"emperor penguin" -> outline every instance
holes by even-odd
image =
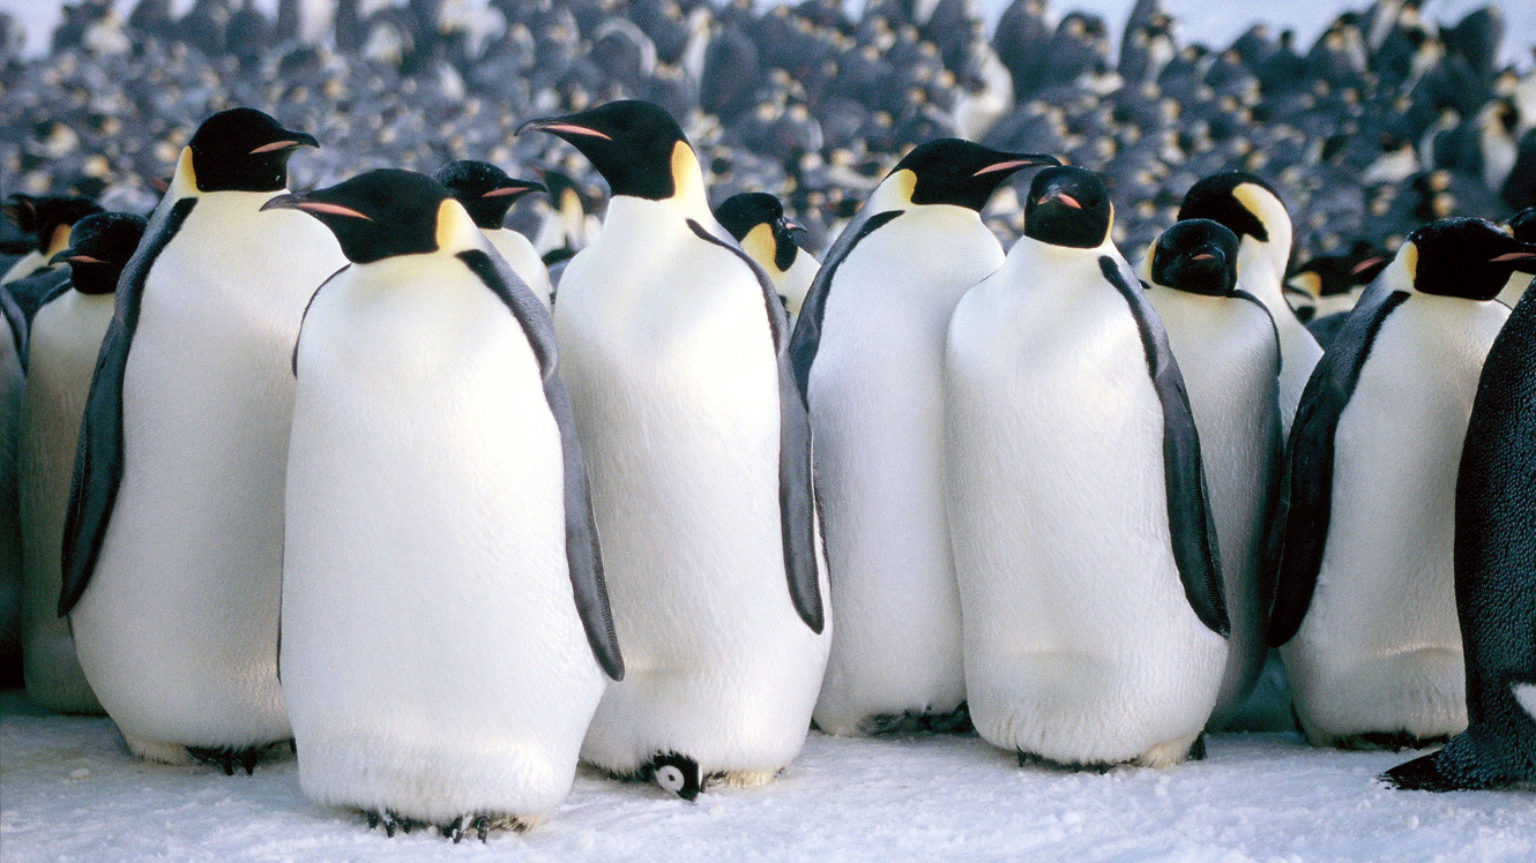
[[[33,234],[36,238],[35,247],[15,262],[0,278],[0,285],[7,285],[56,266],[50,262],[63,250],[69,246],[71,227],[86,216],[103,212],[103,208],[93,200],[79,196],[44,196],[36,197],[18,193],[10,196],[5,206],[7,214],[23,232]]]
[[[1414,231],[1354,308],[1307,387],[1289,445],[1289,508],[1269,642],[1281,648],[1302,729],[1313,744],[1356,748],[1422,746],[1460,732],[1467,726],[1462,643],[1455,609],[1453,559],[1457,470],[1482,364],[1510,310],[1493,300],[1515,270],[1536,271],[1527,247],[1484,220],[1460,218],[1437,222]]]
[[[1279,389],[1282,432],[1288,436],[1304,386],[1324,351],[1287,303],[1283,287],[1292,245],[1292,223],[1278,193],[1267,182],[1253,174],[1233,171],[1214,175],[1196,182],[1183,199],[1177,220],[1208,219],[1222,224],[1239,237],[1238,286],[1264,303],[1274,321],[1280,340],[1281,358]]]
[[[965,698],[961,612],[944,501],[944,342],[951,315],[962,294],[1002,265],[1003,250],[979,214],[998,184],[1025,167],[1059,163],[1050,156],[1008,153],[948,137],[917,146],[893,168],[833,246],[809,294],[790,346],[810,414],[825,527],[831,597],[838,625],[814,718],[824,732],[849,736],[916,726],[953,726]]]
[[[503,226],[508,211],[517,200],[531,192],[547,192],[546,188],[536,181],[513,179],[499,168],[489,163],[470,160],[458,160],[447,165],[434,177],[459,200],[502,258],[548,310],[551,299],[551,284],[547,268],[530,240],[521,233]]]
[[[137,757],[176,764],[190,757],[250,771],[267,745],[290,736],[276,669],[283,535],[283,487],[294,386],[289,364],[303,309],[316,287],[345,263],[331,233],[309,216],[289,211],[260,212],[264,203],[285,191],[288,159],[296,149],[317,141],[253,109],[235,108],[205,119],[180,154],[176,172],[117,288],[114,318],[103,341],[85,410],[63,533],[61,615],[69,615],[79,661],[95,693]]]
[[[1506,225],[1508,232],[1517,240],[1524,243],[1536,243],[1536,207],[1529,207],[1511,216]],[[1526,273],[1515,272],[1501,290],[1497,299],[1513,309],[1524,295],[1532,280]]]
[[[803,236],[805,228],[786,217],[781,202],[773,195],[761,192],[749,192],[732,196],[715,208],[714,215],[758,266],[768,275],[778,297],[785,306],[792,329],[811,284],[819,269],[819,263],[811,254],[800,247],[797,237]]]
[[[28,698],[37,705],[62,713],[101,713],[101,707],[81,671],[67,622],[56,614],[62,582],[61,544],[78,436],[100,346],[114,314],[114,292],[120,275],[144,235],[145,219],[127,213],[103,213],[85,217],[74,227],[69,248],[60,251],[51,261],[68,265],[70,276],[36,311],[29,333],[29,368],[22,397],[18,447],[18,480],[23,552],[23,660]]]
[[[1455,523],[1455,585],[1457,609],[1466,658],[1468,729],[1437,752],[1396,767],[1381,778],[1399,788],[1438,791],[1519,786],[1536,787],[1536,637],[1536,579],[1532,578],[1531,561],[1536,559],[1536,498],[1531,483],[1536,474],[1536,296],[1528,293],[1514,309],[1489,352],[1480,377],[1457,476]]]
[[[823,673],[831,634],[813,501],[810,426],[794,380],[786,315],[768,279],[712,216],[696,154],[672,116],[648,101],[617,101],[569,116],[531,122],[523,127],[555,134],[579,149],[606,179],[613,193],[601,235],[569,261],[554,312],[562,369],[592,479],[596,523],[603,540],[616,629],[628,663],[625,680],[609,684],[583,745],[582,760],[615,775],[651,778],[689,800],[715,780],[746,787],[767,782],[789,763],[802,747]]]
[[[950,324],[945,359],[948,508],[963,615],[966,683],[971,720],[984,740],[1018,754],[1020,761],[1096,767],[1128,762],[1161,768],[1197,754],[1224,677],[1229,629],[1216,540],[1204,482],[1198,431],[1167,336],[1133,273],[1110,239],[1113,210],[1100,178],[1078,167],[1058,167],[1038,172],[1028,192],[1024,235],[1010,250],[1001,268],[962,296]]]
[[[298,752],[300,782],[307,796],[321,804],[362,809],[389,832],[418,823],[434,824],[453,839],[502,827],[522,830],[565,798],[572,784],[581,742],[604,689],[604,674],[622,680],[623,668],[610,614],[581,451],[557,364],[552,321],[538,298],[498,254],[475,219],[450,191],[422,174],[377,169],[327,189],[272,198],[263,208],[306,211],[334,232],[350,264],[323,284],[307,308],[294,360],[297,383],[287,477],[281,655],[282,685]]]
[[[1237,287],[1239,240],[1229,229],[1208,219],[1177,222],[1158,238],[1151,259],[1147,298],[1163,323],[1173,356],[1178,361],[1198,433],[1223,577],[1223,591],[1231,627],[1226,669],[1209,727],[1219,729],[1236,719],[1259,676],[1266,659],[1265,628],[1276,560],[1273,525],[1283,463],[1278,397],[1279,344],[1274,323],[1264,303]]]

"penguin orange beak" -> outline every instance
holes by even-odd
[[[257,147],[250,151],[250,155],[256,155],[284,151],[306,146],[319,149],[319,144],[316,138],[306,133],[284,130],[284,138]]]
[[[490,198],[506,196],[518,196],[534,192],[548,193],[547,187],[540,183],[529,181],[524,183],[509,185],[493,189],[483,194],[481,198]]]
[[[1000,172],[1012,173],[1027,167],[1046,166],[1058,166],[1062,164],[1058,158],[1045,154],[1022,154],[1017,157],[996,162],[986,166],[974,172],[973,177]]]
[[[1536,251],[1522,251],[1502,254],[1491,259],[1489,263],[1496,263],[1513,264],[1515,270],[1524,273],[1536,273]]]
[[[1040,205],[1044,205],[1054,201],[1058,202],[1070,208],[1081,210],[1082,206],[1076,199],[1067,193],[1056,190],[1053,190],[1036,202]]]
[[[528,130],[547,132],[562,137],[572,136],[597,138],[603,140],[612,141],[612,137],[595,129],[566,121],[562,118],[548,118],[529,121],[520,126],[514,134],[519,135]]]
[[[106,263],[106,261],[84,254],[76,255],[71,254],[72,250],[68,249],[64,249],[50,258],[48,262],[50,266],[66,262],[70,263],[91,264],[95,264]]]
[[[276,197],[266,202],[259,210],[263,211],[281,209],[291,209],[303,211],[312,214],[322,214],[356,218],[368,221],[374,221],[371,217],[357,210],[338,204],[312,199],[305,195],[295,193]]]

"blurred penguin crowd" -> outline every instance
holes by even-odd
[[[44,58],[23,59],[18,22],[0,13],[0,166],[6,194],[84,194],[112,209],[147,213],[195,125],[213,112],[239,105],[259,106],[324,141],[324,150],[293,165],[293,189],[311,188],[383,165],[432,172],[453,159],[479,159],[574,192],[590,211],[601,209],[602,186],[587,164],[550,136],[513,137],[520,121],[628,97],[656,101],[679,119],[700,152],[714,204],[742,190],[774,192],[809,233],[806,246],[820,249],[900,156],[916,144],[941,136],[963,136],[1003,150],[1053,153],[1104,176],[1116,207],[1115,241],[1127,249],[1142,247],[1173,221],[1184,193],[1200,178],[1229,168],[1257,173],[1283,192],[1296,222],[1296,259],[1369,257],[1426,222],[1456,213],[1500,220],[1536,202],[1536,74],[1499,64],[1504,38],[1530,39],[1491,5],[1455,21],[1431,21],[1416,0],[1383,0],[1341,15],[1309,46],[1257,24],[1227,46],[1187,43],[1157,0],[1136,2],[1114,52],[1104,19],[1037,0],[1013,0],[990,33],[970,0],[872,0],[855,16],[834,0],[757,8],[747,0],[487,0],[338,1],[317,19],[315,3],[282,0],[271,17],[247,0],[198,0],[178,18],[168,0],[139,0],[125,16],[108,0],[69,3]],[[987,209],[988,222],[1005,242],[1023,231],[1019,195],[1004,188]],[[519,204],[508,226],[531,231],[549,202]]]

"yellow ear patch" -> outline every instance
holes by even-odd
[[[696,155],[690,146],[685,141],[677,141],[671,159],[671,170],[674,188],[674,199],[704,198],[704,191],[702,169]]]
[[[744,251],[760,265],[771,272],[777,271],[774,261],[777,250],[777,245],[770,225],[765,223],[756,226],[742,239],[741,244]]]
[[[1405,268],[1408,274],[1410,284],[1416,283],[1416,275],[1418,259],[1418,250],[1415,243],[1410,242],[1405,244],[1400,253],[1402,257]]]
[[[1231,193],[1233,197],[1268,229],[1268,224],[1265,219],[1266,210],[1270,207],[1265,200],[1271,196],[1268,191],[1253,183],[1243,183],[1236,186]]]
[[[71,232],[71,226],[62,224],[55,228],[44,256],[49,259],[69,247],[69,243]]]
[[[454,252],[481,247],[483,240],[483,235],[461,203],[451,197],[441,201],[437,215],[436,240],[439,251]]]
[[[1296,274],[1290,279],[1290,283],[1316,300],[1321,297],[1322,284],[1320,274],[1309,271]]]
[[[193,196],[199,193],[190,147],[184,147],[181,152],[178,161],[168,192],[178,198]]]
[[[910,204],[917,181],[915,173],[908,169],[904,169],[893,174],[884,181],[904,202]]]

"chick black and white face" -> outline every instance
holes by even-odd
[[[1403,251],[1415,289],[1424,293],[1483,301],[1492,300],[1516,271],[1536,275],[1536,245],[1521,242],[1485,220],[1472,218],[1453,218],[1439,221],[1418,229],[1409,234]]]
[[[1196,219],[1178,222],[1162,233],[1154,248],[1150,272],[1155,283],[1188,292],[1214,296],[1227,295],[1236,287],[1239,239],[1229,229],[1211,220]]]
[[[431,178],[419,173],[395,169],[381,169],[367,172],[337,185],[309,192],[276,197],[263,206],[262,210],[295,209],[311,215],[331,230],[348,260],[358,264],[370,263],[393,256],[434,252],[440,248],[440,221],[444,202],[452,200],[449,191]]]
[[[535,181],[514,179],[493,164],[470,160],[460,160],[448,164],[437,173],[434,179],[448,190],[467,210],[478,227],[489,230],[500,228],[511,206],[521,197],[535,191],[547,191],[543,185]]]
[[[50,263],[69,263],[72,286],[82,293],[96,295],[114,293],[118,278],[139,244],[146,227],[146,220],[136,215],[125,213],[98,213],[86,217],[78,222],[71,233],[70,246],[55,255]]]
[[[318,147],[317,139],[306,133],[285,129],[267,114],[250,108],[236,108],[217,113],[203,122],[188,144],[197,188],[203,192],[231,191],[260,192],[279,191],[287,186],[287,162],[295,149],[305,146]]]
[[[664,200],[674,197],[687,178],[679,178],[678,147],[691,148],[678,123],[662,108],[652,103],[638,100],[623,100],[608,103],[576,114],[531,121],[519,129],[519,133],[529,130],[547,132],[568,141],[587,157],[607,182],[613,195],[631,196],[652,200]]]
[[[1198,181],[1185,196],[1178,214],[1178,220],[1209,219],[1225,226],[1240,238],[1250,236],[1262,243],[1270,242],[1272,230],[1267,222],[1284,215],[1284,208],[1277,192],[1261,178],[1250,173],[1233,171],[1216,174]]]
[[[1014,173],[1027,167],[1060,165],[1059,160],[1046,154],[1011,153],[995,150],[963,139],[944,138],[922,144],[915,148],[897,164],[891,174],[909,170],[915,179],[911,196],[912,203],[920,205],[945,204],[963,207],[980,212],[1000,184]]]
[[[1044,169],[1034,177],[1025,205],[1025,235],[1047,244],[1076,248],[1096,248],[1107,241],[1113,220],[1113,209],[1106,187],[1096,174],[1081,168],[1067,166]]]
[[[694,800],[702,790],[701,776],[698,764],[692,759],[672,753],[655,756],[652,763],[654,778],[660,787],[688,801]]]

